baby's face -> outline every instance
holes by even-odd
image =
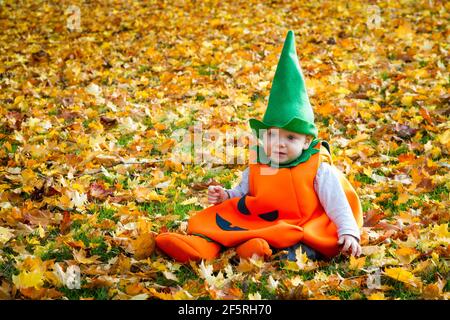
[[[272,163],[276,163],[281,164],[290,162],[300,156],[304,150],[308,149],[310,144],[312,141],[312,137],[307,135],[285,130],[280,128],[272,127],[265,132],[263,136],[264,151],[270,159]]]

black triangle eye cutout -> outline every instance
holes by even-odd
[[[271,222],[277,220],[279,215],[278,210],[275,210],[267,213],[261,214],[258,216],[260,217],[264,220],[269,221]]]
[[[251,214],[246,205],[245,202],[246,195],[242,196],[244,197],[241,197],[239,201],[238,200],[237,208],[239,212],[245,215],[249,215]]]

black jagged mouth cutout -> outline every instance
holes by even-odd
[[[246,195],[245,195],[239,199],[237,206],[238,211],[241,213],[245,215],[249,215],[251,214],[249,210],[246,205],[245,201]]]
[[[258,216],[264,220],[272,222],[278,219],[279,214],[278,210],[275,210],[267,213],[261,214]]]
[[[216,223],[219,228],[225,231],[246,231],[249,229],[245,229],[240,227],[234,226],[232,227],[230,222],[221,217],[216,211]]]

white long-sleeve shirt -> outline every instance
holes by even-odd
[[[343,235],[350,235],[360,240],[360,231],[355,220],[350,206],[340,182],[335,168],[323,161],[319,166],[314,182],[314,188],[325,211],[329,218],[334,222],[337,227],[337,232],[339,237]],[[234,189],[226,189],[230,196],[230,198],[237,197],[241,197],[245,195],[249,192],[249,168],[247,168],[243,171],[241,181]]]

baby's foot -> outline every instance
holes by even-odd
[[[267,241],[261,238],[255,238],[247,241],[239,245],[236,249],[237,254],[242,258],[250,258],[255,254],[262,257],[268,257],[272,255],[272,251]]]

